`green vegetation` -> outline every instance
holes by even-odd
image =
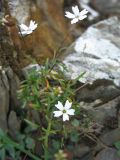
[[[34,69],[29,73],[26,80],[22,82],[20,89],[18,92],[19,97],[22,102],[22,109],[27,112],[24,115],[24,119],[27,124],[29,127],[28,131],[36,130],[40,130],[40,132],[37,138],[38,138],[41,143],[42,149],[41,153],[43,154],[42,158],[47,160],[48,159],[52,159],[54,154],[60,150],[65,148],[66,142],[69,138],[70,139],[72,144],[78,142],[80,134],[78,133],[77,128],[79,128],[80,122],[75,117],[79,116],[80,114],[80,108],[79,103],[76,102],[75,95],[76,91],[75,87],[74,87],[78,80],[78,79],[84,75],[84,73],[82,73],[79,77],[74,80],[70,80],[66,78],[64,73],[67,71],[66,67],[61,63],[58,61],[47,61],[45,64],[41,69],[37,71]],[[72,107],[75,111],[75,115],[71,117],[70,116],[70,121],[63,122],[62,118],[60,117],[54,117],[53,113],[56,109],[55,105],[60,101],[64,105],[67,99],[68,100],[72,103]],[[35,122],[34,118],[29,115],[34,111],[36,111],[40,119],[40,122],[38,123]]]

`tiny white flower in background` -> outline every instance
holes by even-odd
[[[18,27],[20,27],[20,30],[19,34],[22,34],[24,36],[31,34],[37,27],[37,25],[39,24],[35,23],[35,21],[31,20],[29,26],[24,25],[26,24],[22,24]]]
[[[65,13],[67,14],[65,16],[70,19],[72,19],[71,22],[71,24],[76,23],[80,20],[84,20],[83,19],[87,18],[87,13],[89,12],[85,9],[83,9],[80,13],[78,6],[73,6],[72,9],[73,13],[66,11]]]
[[[59,103],[54,106],[60,110],[52,112],[54,113],[54,117],[58,117],[63,116],[63,121],[69,120],[69,115],[74,115],[75,110],[73,109],[71,109],[72,103],[73,102],[69,102],[68,99],[63,107],[63,104],[59,101],[57,102]]]

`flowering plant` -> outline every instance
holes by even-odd
[[[40,124],[37,123],[38,128],[37,129],[42,127],[42,129],[40,135],[40,141],[42,141],[44,148],[44,157],[46,157],[49,149],[50,147],[50,142],[55,138],[50,138],[52,139],[51,141],[49,137],[53,137],[59,135],[60,135],[60,137],[59,141],[62,147],[65,142],[65,139],[69,136],[67,136],[71,131],[70,129],[66,131],[67,123],[68,120],[71,125],[71,120],[73,120],[78,113],[79,104],[75,102],[75,94],[73,86],[77,81],[78,80],[74,80],[72,81],[67,79],[64,74],[65,70],[65,66],[61,63],[57,61],[58,62],[54,63],[54,67],[51,65],[53,63],[47,62],[43,68],[42,66],[40,70],[32,70],[25,81],[21,84],[21,87],[18,93],[20,99],[22,100],[23,104],[22,103],[23,110],[27,109],[25,120],[26,118],[28,123],[29,119],[33,123],[35,120],[28,116],[31,114],[29,113],[36,109],[38,115],[42,118]],[[62,66],[63,70],[60,70],[61,66]],[[57,70],[54,69],[57,68]],[[55,109],[57,108],[58,110]],[[61,118],[62,115],[62,120]]]

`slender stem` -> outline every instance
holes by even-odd
[[[48,124],[48,127],[46,132],[45,141],[44,142],[45,148],[48,148],[48,144],[49,138],[51,127],[51,119]]]
[[[47,128],[45,137],[44,142],[44,159],[47,160],[48,160],[48,148],[49,138],[51,127],[51,123],[52,125],[51,120],[50,118],[48,121],[48,127]]]
[[[66,129],[64,123],[62,126],[63,130],[62,133],[63,131],[63,136],[61,140],[61,147],[64,147],[64,142],[67,137],[67,134]]]
[[[84,87],[89,84],[88,82],[84,84],[75,90],[74,93],[78,91]]]

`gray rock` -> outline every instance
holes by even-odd
[[[25,21],[29,16],[29,11],[30,7],[29,9],[30,1],[23,0],[19,1],[21,0],[9,0],[8,2],[9,6],[12,16],[17,18],[18,22],[24,23]]]
[[[120,128],[120,107],[119,105],[118,117],[118,128]]]
[[[38,64],[31,64],[27,66],[22,69],[23,74],[26,78],[31,72],[31,71],[36,70],[34,71],[39,71],[41,68],[42,67]]]
[[[18,119],[15,112],[13,111],[11,111],[9,115],[8,120],[9,132],[13,138],[17,138],[16,137],[20,130],[20,126],[21,124],[19,119],[18,121]]]
[[[115,129],[107,133],[106,133],[100,137],[100,139],[103,143],[104,144],[108,146],[111,146],[116,142],[120,140],[120,128],[116,128],[118,129]]]
[[[113,83],[105,83],[108,81],[104,80],[98,80],[96,84],[96,82],[94,83],[92,84],[94,85],[89,86],[87,85],[79,90],[76,96],[77,96],[78,99],[80,99],[80,101],[92,101],[92,102],[96,100],[97,99],[99,99],[103,101],[108,101],[120,95],[120,89],[116,87]]]
[[[17,98],[17,92],[19,81],[16,75],[15,75],[10,67],[6,68],[3,70],[2,68],[0,71],[0,128],[1,128],[6,131],[7,131],[8,127],[7,121],[8,119],[8,112],[15,109],[19,106]],[[13,117],[9,119],[12,121],[12,118],[15,118]]]
[[[106,0],[108,1],[102,0],[91,0],[91,2],[95,9],[99,10],[102,14],[115,14],[119,15],[120,11],[120,1],[118,0]]]
[[[93,9],[90,5],[90,0],[81,0],[77,2],[81,3],[80,4],[81,8],[86,9],[87,9],[89,13],[88,18],[89,20],[93,20],[99,17],[99,13]]]
[[[89,147],[84,145],[85,144],[81,144],[77,146],[76,147],[74,150],[74,157],[77,157],[82,158],[83,157],[91,151]]]
[[[94,158],[93,154],[91,153],[93,152],[89,153],[80,158],[78,157],[74,159],[76,160],[93,160]]]
[[[76,146],[75,147],[73,153],[73,154],[76,159],[85,160],[93,160],[94,156],[93,158],[93,153],[90,147],[84,144],[80,144]]]
[[[72,78],[73,79],[75,78],[83,72],[86,72],[85,76],[79,80],[84,83],[88,81],[89,82],[93,83],[95,81],[99,79],[103,79],[112,81],[118,86],[120,86],[120,77],[119,79],[120,71],[120,21],[116,18],[118,17],[112,17],[112,18],[102,21],[88,28],[88,30],[79,38],[72,45],[67,51],[66,54],[70,54],[64,59],[64,62],[67,66],[70,71],[69,70],[68,76]]]
[[[115,149],[111,148],[107,148],[105,149],[98,153],[98,154],[95,159],[96,160],[120,160],[120,157],[117,155],[117,151]]]
[[[7,115],[9,108],[9,85],[7,77],[4,71],[0,71],[0,128],[1,128],[6,131],[7,129]]]
[[[66,74],[69,78],[74,79],[80,75],[81,73],[86,72],[84,76],[78,80],[81,82],[83,83],[87,83],[91,84],[80,89],[80,92],[76,95],[78,95],[79,99],[84,101],[86,99],[91,100],[102,99],[106,99],[115,98],[115,97],[120,95],[120,62],[120,22],[117,17],[113,17],[106,20],[100,22],[88,28],[88,30],[70,46],[66,52],[66,56],[63,61],[66,65],[69,71]]]
[[[4,70],[6,70],[6,74],[8,78],[9,86],[10,90],[9,95],[10,93],[10,101],[11,107],[10,105],[11,109],[13,109],[14,110],[20,106],[20,102],[17,97],[17,91],[20,85],[20,81],[16,74],[14,73],[10,67],[9,67]]]
[[[93,160],[94,158],[93,154],[91,153],[87,153],[89,154],[85,155],[79,159],[77,160]]]
[[[99,99],[94,100],[96,101],[90,102],[83,102],[85,101],[80,102],[81,109],[82,108],[86,110],[89,110],[94,108],[95,107],[100,105],[101,103],[102,105],[102,101]]]
[[[88,107],[88,109],[86,105],[86,107],[82,106],[87,110],[88,110],[89,115],[90,114],[94,121],[102,125],[106,124],[107,126],[106,121],[110,121],[115,119],[117,116],[117,112],[118,106],[120,103],[120,96],[102,105],[95,107],[96,108],[90,107],[92,108]],[[114,121],[110,123],[112,123],[113,126]],[[116,128],[116,124],[114,124],[115,126]],[[88,103],[87,105],[89,106]],[[112,125],[111,128],[113,127]]]

